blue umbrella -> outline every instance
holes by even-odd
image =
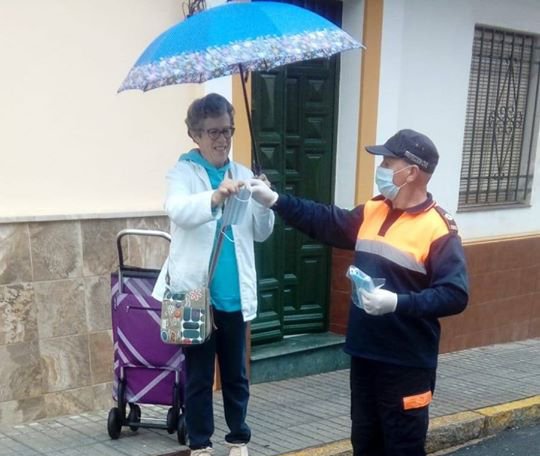
[[[364,46],[334,24],[311,11],[289,4],[274,2],[249,2],[245,3],[229,3],[206,10],[187,18],[164,32],[151,43],[139,58],[120,87],[119,92],[131,89],[139,89],[145,91],[164,86],[182,83],[199,83],[215,78],[236,73],[241,73],[243,84],[245,71],[264,71],[290,63],[317,58],[327,57],[346,50]],[[249,112],[245,83],[243,89],[254,153],[254,171],[260,171]]]

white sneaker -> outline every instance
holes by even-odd
[[[229,456],[249,456],[248,453],[248,449],[247,444],[231,444],[229,443],[226,445],[230,447],[229,454]]]
[[[204,449],[191,450],[190,452],[190,456],[212,456],[214,453],[214,451],[212,447],[202,448]]]

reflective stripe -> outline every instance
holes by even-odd
[[[374,254],[382,257],[404,268],[424,274],[426,274],[426,269],[424,264],[418,262],[413,255],[402,251],[395,247],[384,242],[372,240],[367,240],[357,239],[356,246],[356,251]]]
[[[449,233],[449,228],[435,208],[431,206],[422,212],[416,213],[403,212],[391,225],[383,227],[392,209],[382,200],[371,200],[364,205],[364,220],[359,229],[357,237],[360,242],[369,241],[378,242],[386,245],[392,251],[388,252],[387,247],[382,251],[379,247],[373,252],[411,270],[425,273],[425,265],[432,243],[441,237]],[[372,252],[371,247],[366,251],[363,243],[357,242],[357,250]]]
[[[416,395],[411,396],[403,397],[403,406],[404,410],[408,410],[420,408],[427,406],[431,403],[432,399],[432,391],[427,391],[427,392]]]

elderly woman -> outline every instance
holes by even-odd
[[[246,215],[239,224],[226,227],[223,244],[209,288],[216,328],[207,342],[185,348],[187,378],[185,395],[186,421],[191,456],[207,456],[213,454],[211,439],[214,429],[212,397],[215,355],[218,355],[225,416],[230,431],[224,438],[230,446],[230,456],[248,456],[247,446],[251,433],[246,421],[249,387],[246,371],[246,348],[245,344],[246,322],[256,317],[257,293],[253,242],[266,240],[273,231],[274,212],[249,199]],[[249,169],[228,159],[234,132],[234,111],[232,105],[219,94],[210,94],[194,101],[189,108],[186,120],[188,134],[198,146],[183,155],[168,175],[168,191],[165,204],[166,211],[171,221],[171,243],[168,261],[162,270],[154,291],[154,297],[161,300],[165,290],[165,277],[168,269],[171,289],[180,291],[203,287],[207,278],[210,259],[217,235],[221,228],[222,207],[226,199],[236,194],[253,175]]]

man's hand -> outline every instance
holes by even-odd
[[[364,309],[368,314],[377,316],[387,314],[395,311],[397,304],[397,294],[381,288],[377,288],[372,293],[365,290],[361,290],[363,305]]]
[[[268,184],[260,179],[254,178],[249,181],[249,183],[252,193],[252,198],[260,204],[268,208],[272,207],[276,202],[278,198],[278,194],[270,188]]]
[[[254,177],[259,180],[260,180],[266,184],[267,186],[271,188],[271,183],[265,174],[264,173]]]

